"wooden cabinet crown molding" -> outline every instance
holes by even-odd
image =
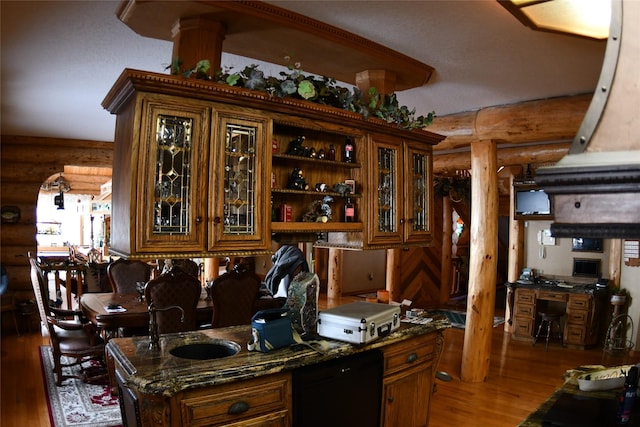
[[[359,113],[308,101],[287,97],[283,98],[271,95],[265,92],[230,86],[209,81],[131,69],[125,69],[106,96],[101,105],[112,114],[117,114],[135,92],[148,92],[221,102],[228,105],[249,106],[256,109],[267,110],[271,113],[280,113],[289,114],[295,110],[295,116],[317,122],[322,121],[349,127],[355,127],[363,131],[374,131],[396,136],[401,132],[403,137],[409,139],[428,140],[433,146],[445,138],[441,135],[422,129],[400,129],[396,125],[374,117],[365,118]]]

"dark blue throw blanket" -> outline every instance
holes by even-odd
[[[282,279],[289,275],[290,280],[301,266],[301,272],[308,272],[309,268],[303,252],[297,246],[284,245],[272,256],[272,261],[274,264],[265,277],[265,285],[274,295],[278,291],[278,287]]]

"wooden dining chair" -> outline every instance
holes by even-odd
[[[198,329],[196,312],[202,289],[199,280],[178,267],[174,267],[168,272],[148,282],[145,288],[145,298],[148,305],[154,304],[156,311],[157,334],[161,334],[190,331]],[[184,312],[184,317],[181,322],[182,314],[180,310],[172,307],[180,306]]]
[[[81,311],[66,310],[53,307],[49,304],[48,285],[36,258],[29,253],[32,287],[42,322],[48,331],[54,363],[54,370],[56,377],[56,385],[60,386],[63,380],[70,378],[80,378],[87,382],[104,378],[108,375],[104,363],[104,357],[105,343],[99,335],[97,328],[89,321],[85,319]],[[101,367],[90,377],[81,365],[89,360],[97,360],[101,362]],[[80,365],[80,372],[76,374],[63,373],[62,368]],[[62,356],[69,358],[69,362],[63,363]]]
[[[260,277],[251,271],[238,269],[235,269],[223,274],[214,280],[211,286],[211,295],[213,307],[212,327],[215,328],[238,325],[251,324],[251,317],[253,316],[258,298],[261,281]]]
[[[138,260],[129,260],[121,258],[108,265],[107,269],[107,276],[112,288],[113,292],[118,293],[137,293],[136,286],[137,282],[146,282],[150,281],[152,269],[150,265],[145,262]]]

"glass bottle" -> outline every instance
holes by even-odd
[[[326,155],[326,159],[329,160],[335,160],[335,153],[336,155],[335,149],[333,144],[330,144],[329,149]]]
[[[345,204],[345,222],[355,222],[356,207],[351,198],[349,197],[348,197]]]
[[[345,142],[344,147],[343,161],[347,163],[354,163],[355,161],[355,146],[352,139],[351,138],[347,138]]]

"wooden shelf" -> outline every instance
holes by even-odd
[[[284,160],[299,162],[320,164],[330,167],[358,168],[362,167],[360,163],[350,163],[332,160],[327,160],[307,157],[290,155],[284,154],[272,154],[272,158],[275,160],[279,159]]]
[[[289,233],[312,232],[357,232],[363,230],[363,224],[360,222],[351,223],[333,222],[322,223],[318,222],[271,222],[271,231],[274,233]]]

